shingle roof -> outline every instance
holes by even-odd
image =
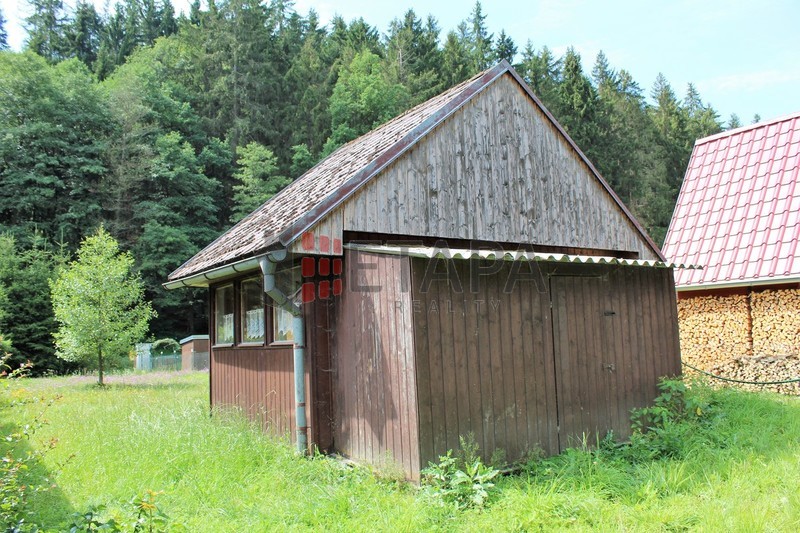
[[[293,182],[270,200],[242,220],[169,275],[170,280],[178,279],[264,251],[279,241],[280,234],[298,223],[315,207],[356,173],[389,149],[437,111],[463,93],[477,79],[481,77],[484,72],[411,109],[374,130],[341,147]]]
[[[503,61],[496,66],[411,109],[374,130],[341,147],[215,240],[169,275],[169,281],[180,280],[245,259],[254,257],[267,251],[292,242],[334,208],[342,203],[370,179],[401,155],[432,129],[463,106],[467,101],[505,73],[511,74],[520,84],[577,153],[659,257],[663,259],[661,252],[600,175],[590,162],[507,62]]]
[[[676,272],[676,285],[684,289],[767,283],[800,279],[800,184],[800,113],[742,128],[698,140],[695,145],[664,245],[664,253],[671,261],[704,265],[704,270],[684,270]]]

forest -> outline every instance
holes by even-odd
[[[725,123],[690,83],[681,97],[660,74],[647,92],[625,69],[614,67],[601,51],[589,73],[584,71],[579,54],[571,47],[560,58],[543,43],[516,43],[503,31],[492,28],[479,1],[456,28],[442,30],[434,18],[409,10],[393,19],[385,33],[362,18],[348,21],[338,16],[324,26],[315,12],[298,13],[290,0],[195,0],[188,13],[177,15],[170,0],[123,0],[102,14],[83,0],[70,10],[59,0],[30,0],[25,50],[9,51],[4,18],[0,12],[0,331],[16,361],[30,360],[38,374],[68,370],[54,355],[52,335],[55,330],[49,284],[60,266],[68,262],[82,239],[102,225],[132,255],[158,317],[151,323],[151,338],[180,337],[206,331],[206,290],[165,291],[161,286],[169,273],[233,224],[338,147],[404,111],[503,59],[510,61],[659,244],[663,240],[694,140],[741,124],[735,114]]]

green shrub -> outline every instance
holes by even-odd
[[[684,381],[675,379],[664,379],[659,384],[660,395],[655,398],[652,406],[632,411],[632,433],[629,446],[620,448],[624,455],[635,461],[663,458],[682,458],[696,440],[707,435],[706,429],[714,411],[714,406],[705,393],[707,389],[699,382],[692,388],[688,387]]]
[[[3,396],[0,400],[0,408],[7,409],[27,403],[40,402],[45,404],[39,413],[22,425],[4,432],[2,436],[4,454],[0,463],[0,523],[10,531],[38,531],[39,527],[35,522],[34,511],[30,509],[29,498],[30,494],[45,491],[51,487],[48,479],[37,479],[31,470],[55,444],[54,439],[38,447],[30,443],[35,433],[46,423],[44,416],[46,410],[58,397],[48,400],[21,400],[12,398],[9,392],[9,381],[21,378],[29,372],[32,365],[28,362],[13,370],[9,365],[10,354],[4,352],[0,357],[0,366],[5,383],[2,389]]]
[[[153,342],[151,349],[151,353],[154,355],[170,355],[182,352],[180,345],[176,340],[169,338],[162,338],[164,339],[159,339]]]
[[[465,437],[460,437],[461,449],[458,456],[454,457],[451,449],[445,456],[440,456],[438,464],[430,463],[428,468],[422,470],[423,482],[427,493],[433,497],[445,503],[454,505],[459,509],[475,508],[480,509],[484,508],[489,502],[496,489],[493,479],[501,472],[493,466],[485,465],[479,455],[479,449],[473,435],[469,434]]]

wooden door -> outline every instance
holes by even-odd
[[[618,393],[624,387],[614,347],[614,329],[618,311],[609,290],[610,283],[607,277],[593,276],[555,276],[550,278],[553,325],[554,359],[559,430],[559,450],[581,445],[583,439],[592,447],[612,429],[617,435],[627,433],[627,419],[620,420]]]

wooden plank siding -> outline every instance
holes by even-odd
[[[258,422],[265,430],[274,435],[295,437],[293,349],[293,344],[276,346],[260,347],[212,348],[211,359],[211,401],[212,407],[222,408],[229,407],[239,408],[250,419]]]
[[[408,258],[364,253],[345,249],[343,294],[335,299],[335,312],[331,350],[335,375],[334,386],[334,405],[335,421],[333,436],[336,450],[347,457],[377,465],[393,463],[400,467],[413,479],[419,478],[419,450],[417,434],[417,391],[414,368],[413,330],[409,286]]]
[[[282,436],[290,433],[291,441],[296,441],[294,372],[294,343],[276,343],[264,345],[252,345],[212,346],[210,362],[210,401],[212,406],[220,408],[231,407],[238,408],[250,419],[256,421],[271,434]],[[332,310],[332,300],[318,300],[304,305],[305,333],[306,346],[305,355],[306,408],[309,444],[323,451],[331,451],[333,446],[332,375],[329,338]],[[240,341],[240,306],[239,283],[234,279],[236,316],[235,341]],[[272,314],[269,298],[265,297],[265,330],[268,339],[272,337]],[[211,331],[213,331],[213,289],[211,295]],[[322,279],[318,276],[313,279],[317,284]]]
[[[476,282],[472,262],[458,260],[450,263],[453,270],[447,280],[441,274],[445,262],[412,258],[412,278],[418,389],[420,456],[423,466],[452,449],[460,448],[459,439],[471,433],[487,461],[495,449],[503,449],[509,462],[521,459],[528,452],[540,448],[550,454],[558,452],[557,423],[549,297],[541,282],[521,281],[508,293],[506,283],[515,267],[506,262],[496,274],[481,276]],[[462,330],[465,334],[467,349],[456,337]],[[456,325],[447,329],[443,324]]]
[[[611,430],[618,439],[630,436],[630,410],[649,405],[657,394],[657,384],[660,377],[680,375],[680,356],[676,325],[677,319],[672,269],[639,267],[559,265],[549,271],[555,353],[557,397],[560,423],[559,446],[560,450],[580,444],[584,438],[591,447]]]
[[[441,238],[636,252],[642,258],[657,259],[653,250],[585,164],[513,79],[507,73],[432,131],[406,154],[391,165],[344,205],[342,222],[344,231]]]
[[[334,307],[334,299],[317,299],[313,302],[304,304],[306,341],[306,370],[307,378],[306,401],[309,418],[309,441],[323,452],[333,452],[333,428],[334,424],[333,405],[333,372],[330,347],[330,331]],[[324,278],[317,277],[317,283]]]
[[[591,447],[610,430],[618,439],[630,436],[630,409],[647,405],[656,396],[658,378],[680,374],[680,366],[675,299],[671,269],[539,263],[533,266],[533,275],[518,276],[516,283],[508,284],[518,266],[505,262],[495,274],[481,276],[475,283],[476,262],[452,260],[449,274],[442,260],[411,259],[418,391],[420,456],[423,466],[448,450],[459,448],[458,437],[472,433],[486,460],[499,448],[511,462],[538,448],[551,455],[580,444],[584,438]]]

